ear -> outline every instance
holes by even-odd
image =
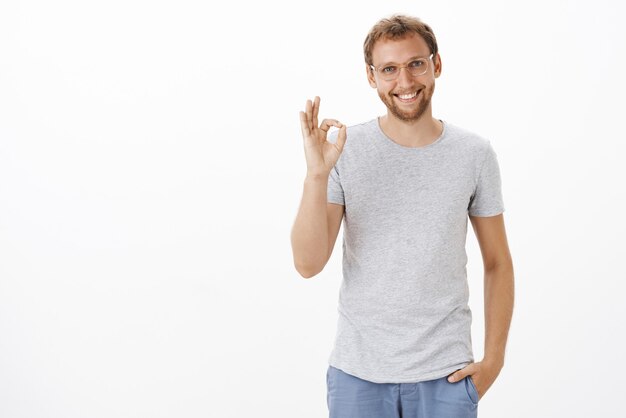
[[[369,65],[367,63],[365,66],[367,77],[369,83],[372,88],[377,88],[377,86],[373,71]]]
[[[441,57],[439,53],[438,52],[434,58],[434,74],[435,78],[437,78],[441,75],[442,69],[442,64]]]

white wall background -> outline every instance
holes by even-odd
[[[365,79],[361,47],[367,30],[380,18],[399,11],[418,16],[434,27],[444,66],[433,101],[433,114],[490,138],[501,162],[506,225],[516,270],[516,302],[505,367],[479,407],[481,418],[618,416],[622,411],[625,298],[626,175],[623,119],[626,65],[621,2],[529,1],[516,3],[491,1],[264,2],[146,1],[24,1],[2,1],[0,12],[0,417],[327,417],[325,373],[334,337],[341,266],[340,243],[325,270],[312,280],[302,280],[293,267],[289,235],[299,205],[306,168],[297,114],[308,98],[322,96],[321,117],[333,117],[352,125],[384,113],[384,107]],[[482,260],[470,227],[468,247],[475,358],[483,354]]]

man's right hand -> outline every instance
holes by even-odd
[[[346,140],[346,126],[334,119],[324,119],[318,127],[318,118],[320,98],[316,96],[313,102],[307,99],[305,112],[300,111],[300,117],[307,168],[307,176],[323,176],[327,177],[339,158]],[[336,144],[327,141],[327,134],[331,126],[339,128]]]

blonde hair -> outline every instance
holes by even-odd
[[[418,18],[399,14],[396,14],[388,18],[384,18],[377,22],[370,30],[364,42],[364,56],[366,64],[372,65],[372,53],[374,45],[379,39],[401,39],[414,33],[416,33],[422,37],[428,46],[432,54],[436,55],[438,52],[437,42],[433,31],[430,26],[425,23]]]

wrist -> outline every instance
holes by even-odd
[[[305,179],[305,181],[328,181],[329,173],[311,172],[307,172]]]
[[[481,361],[483,363],[499,369],[503,369],[502,368],[504,364],[504,358],[503,356],[499,356],[491,355],[493,356],[485,355]]]

